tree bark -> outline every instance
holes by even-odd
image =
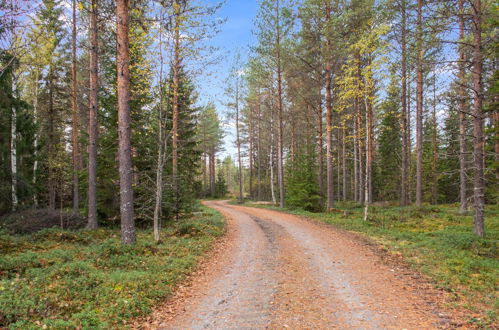
[[[34,152],[33,175],[33,179],[32,181],[34,189],[33,200],[34,206],[37,207],[38,205],[37,183],[38,160],[39,134],[38,130],[36,130],[34,136]],[[35,127],[37,126],[38,122],[38,83],[40,71],[37,68],[36,70],[34,92],[33,109],[34,115],[34,119]]]
[[[257,125],[257,167],[258,165],[257,172],[257,200],[261,200],[262,199],[261,190],[262,181],[261,180],[261,169],[262,165],[261,160],[261,109],[260,94],[259,92],[258,100]]]
[[[97,25],[98,5],[98,0],[92,0],[91,5],[90,30],[90,41],[91,45],[90,52],[90,72],[89,111],[89,165],[88,174],[89,178],[88,197],[88,218],[87,229],[95,229],[98,227],[97,216],[97,193],[96,189],[97,183],[97,156],[98,124],[97,120],[98,104],[98,29]]]
[[[12,108],[11,119],[11,130],[10,149],[11,171],[11,208],[13,212],[17,210],[18,206],[17,185],[17,126],[17,108],[15,98],[16,100],[17,88],[17,82],[15,76],[14,70],[12,70],[12,80],[11,78],[12,85],[11,110]]]
[[[160,26],[159,37],[160,67],[159,82],[160,96],[158,114],[158,142],[157,140],[158,150],[156,177],[155,206],[153,216],[153,233],[154,239],[157,244],[161,242],[160,231],[161,231],[160,220],[162,207],[163,191],[163,178],[164,160],[165,158],[163,144],[168,142],[164,136],[163,129],[163,113],[164,95],[163,72],[163,49],[162,34],[163,32]]]
[[[353,129],[354,133],[353,138],[353,146],[354,168],[353,186],[354,198],[353,196],[355,202],[359,202],[360,198],[359,197],[359,169],[358,140],[358,133],[357,120],[358,106],[357,97],[354,100],[354,108]]]
[[[271,118],[270,119],[270,143],[270,185],[271,195],[272,201],[274,205],[277,204],[276,199],[274,187],[274,152],[273,148],[274,144],[274,116],[273,111],[274,110],[270,109]]]
[[[279,198],[280,198],[279,203],[280,208],[284,207],[285,192],[284,191],[284,177],[283,154],[283,107],[282,84],[281,52],[281,46],[280,13],[280,9],[279,4],[280,0],[276,0],[276,49],[277,71],[278,114],[278,160],[278,172]]]
[[[76,49],[76,41],[77,37],[76,22],[76,0],[72,0],[72,5],[72,145],[73,179],[73,214],[79,214],[79,164],[79,156],[78,133],[78,118],[77,95],[77,71],[76,64],[77,66]]]
[[[347,174],[346,159],[347,161],[346,154],[346,132],[345,123],[343,123],[342,132],[342,182],[342,200],[345,201],[347,200]]]
[[[236,140],[238,159],[238,171],[239,193],[239,199],[240,203],[243,203],[243,183],[242,172],[241,149],[240,135],[239,122],[239,77],[236,77],[235,101],[236,119]]]
[[[254,161],[253,154],[254,142],[253,144],[254,137],[254,133],[253,112],[254,107],[250,107],[248,111],[249,137],[249,196],[254,199],[253,182],[253,173]]]
[[[117,68],[118,114],[119,150],[120,196],[121,226],[122,244],[132,244],[136,242],[134,216],[134,200],[132,184],[133,178],[133,171],[131,149],[131,132],[130,97],[130,74],[129,67],[130,63],[129,40],[129,4],[128,0],[116,0],[117,30]]]
[[[402,150],[401,183],[401,189],[400,204],[404,206],[408,205],[408,175],[409,151],[407,130],[407,56],[406,51],[407,44],[406,37],[407,33],[406,28],[406,4],[405,0],[402,0],[401,11],[401,78],[401,106],[402,110],[401,117]]]
[[[366,205],[372,203],[373,190],[372,177],[373,154],[374,144],[373,114],[373,107],[371,99],[373,96],[373,92],[369,86],[367,92],[366,107],[366,131],[366,140],[367,144],[366,151],[366,184],[367,194]],[[368,64],[371,65],[371,63]]]
[[[55,134],[55,116],[54,101],[53,64],[50,64],[48,75],[48,90],[49,94],[48,115],[48,179],[49,205],[49,210],[55,210],[56,206],[56,181],[54,164],[55,160],[55,145],[57,144]]]
[[[332,76],[331,49],[331,41],[328,35],[326,37],[326,49],[325,78],[326,100],[326,164],[327,186],[327,209],[332,209],[334,206],[334,182],[332,146],[332,122],[333,118],[332,101]],[[329,2],[327,3],[325,16],[327,25],[331,18],[331,8]]]
[[[418,0],[417,5],[417,78],[417,95],[416,102],[417,100],[416,127],[416,150],[417,154],[416,173],[416,206],[421,207],[422,205],[422,167],[423,155],[422,146],[423,134],[422,130],[423,118],[423,58],[424,52],[423,48],[422,9],[422,4],[423,0]]]
[[[460,178],[460,204],[459,213],[463,214],[467,212],[467,186],[466,171],[467,173],[466,156],[467,151],[466,142],[466,103],[465,80],[465,64],[466,58],[464,46],[460,44],[459,49],[459,60],[458,64],[459,70],[459,82],[458,86],[459,100],[459,146],[460,150],[459,157],[460,170],[459,168]],[[464,15],[463,0],[458,0],[459,18],[459,38],[462,43],[465,37],[465,28]]]
[[[174,198],[174,210],[176,219],[178,220],[179,208],[178,170],[178,132],[179,110],[179,84],[180,62],[180,7],[181,5],[178,0],[175,0],[174,7],[175,24],[174,31],[174,49],[173,72],[173,93],[172,108],[173,112],[172,117],[172,183]]]
[[[474,96],[473,113],[474,151],[474,196],[474,233],[482,238],[485,234],[484,223],[484,215],[485,201],[484,192],[485,188],[484,171],[484,139],[483,128],[484,124],[483,103],[483,69],[482,38],[482,7],[481,0],[473,0],[473,38],[474,42],[473,49],[473,72],[472,70]]]
[[[432,150],[433,154],[432,161],[432,204],[436,204],[437,202],[437,171],[438,152],[437,139],[437,127],[436,108],[436,104],[437,100],[436,95],[436,76],[434,73],[433,80],[433,102],[432,123],[433,127],[432,136]]]
[[[216,185],[215,156],[215,147],[211,146],[209,158],[209,162],[210,180],[210,188],[211,196],[215,198],[216,192],[215,185]]]
[[[365,187],[367,183],[365,179],[364,170],[365,169],[363,161],[364,156],[367,157],[367,154],[363,156],[362,134],[363,136],[362,127],[363,129],[362,120],[362,114],[361,105],[360,94],[362,90],[361,59],[360,54],[358,51],[355,55],[357,68],[357,79],[358,83],[357,90],[358,95],[355,96],[354,104],[356,107],[357,134],[358,173],[359,180],[358,185],[358,200],[360,204],[364,204],[365,200]]]
[[[320,101],[318,105],[317,116],[317,153],[318,161],[317,159],[318,165],[318,181],[321,198],[323,198],[324,194],[324,168],[323,163],[324,165],[323,136],[323,130],[322,109],[322,105]]]

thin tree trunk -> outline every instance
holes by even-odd
[[[342,184],[342,200],[345,201],[347,200],[347,177],[346,156],[346,132],[345,123],[343,123],[342,132]]]
[[[210,186],[211,196],[215,198],[216,192],[215,186],[216,184],[215,162],[215,148],[216,147],[212,146],[211,147],[209,158],[210,181]]]
[[[422,205],[422,179],[423,181],[422,173],[423,169],[422,167],[423,155],[422,144],[423,134],[422,130],[423,118],[423,58],[424,52],[423,48],[422,9],[422,4],[423,0],[418,0],[417,15],[417,97],[416,99],[417,103],[416,126],[416,150],[417,154],[416,173],[416,206],[421,207]]]
[[[36,130],[34,136],[34,152],[33,175],[33,179],[32,181],[34,189],[33,200],[35,208],[38,206],[38,201],[37,186],[36,188],[37,182],[38,160],[38,145],[39,147],[38,138],[39,135],[38,130],[38,88],[39,72],[37,68],[35,79],[35,85],[33,105],[34,118],[35,128]]]
[[[175,20],[174,35],[174,49],[173,72],[173,98],[172,107],[173,111],[172,118],[172,177],[174,200],[174,210],[176,219],[178,220],[179,209],[178,168],[178,132],[179,110],[179,88],[180,54],[180,4],[178,0],[175,0],[174,11]]]
[[[485,203],[484,190],[485,186],[484,173],[484,136],[483,132],[484,120],[484,116],[482,107],[483,103],[483,84],[482,80],[483,70],[482,37],[482,7],[481,0],[473,0],[473,38],[474,42],[473,51],[473,72],[472,70],[474,95],[473,114],[474,149],[473,153],[474,159],[474,233],[482,238],[485,234],[484,225],[484,213]]]
[[[364,197],[364,212],[363,221],[367,221],[368,217],[369,205],[370,201],[369,194],[369,179],[370,171],[369,173],[370,153],[369,147],[370,145],[370,140],[369,117],[369,107],[366,99],[366,116],[365,121],[366,125],[365,144],[365,151],[366,159],[365,174]]]
[[[358,136],[357,119],[358,105],[357,98],[355,98],[354,103],[354,109],[353,128],[354,134],[353,138],[354,166],[353,190],[354,194],[354,201],[357,202],[360,200],[358,192],[359,192],[359,166],[358,143]]]
[[[258,183],[257,188],[257,200],[261,200],[262,199],[261,192],[261,187],[262,183],[261,178],[261,165],[262,167],[261,158],[261,112],[260,93],[259,95],[257,119],[257,162],[258,166],[257,171],[257,179]]]
[[[365,200],[365,187],[367,183],[365,179],[364,173],[364,169],[362,143],[362,134],[363,136],[362,127],[362,118],[361,101],[358,95],[355,97],[356,111],[357,128],[358,158],[359,164],[358,171],[359,181],[358,186],[359,190],[358,194],[359,198],[359,203],[364,204]],[[360,54],[358,51],[355,55],[357,67],[357,80],[358,82],[357,91],[359,95],[362,91],[362,87],[361,83],[362,79],[361,70],[361,59]],[[367,132],[364,133],[367,134]]]
[[[366,183],[368,194],[368,199],[366,199],[366,204],[371,204],[373,200],[373,193],[372,174],[373,152],[374,147],[373,118],[373,114],[371,96],[372,98],[373,91],[369,90],[367,91],[366,110],[366,128],[367,130],[366,135],[367,135],[366,139],[368,144],[366,148],[366,173],[367,171],[366,179],[367,177]],[[368,64],[371,65],[371,63]]]
[[[122,242],[125,244],[135,244],[134,200],[132,184],[133,176],[133,171],[131,151],[131,138],[130,93],[130,76],[129,67],[130,63],[129,40],[129,4],[128,0],[116,0],[117,27],[117,68],[118,114],[119,152],[120,195],[121,226]]]
[[[239,195],[239,199],[240,203],[243,203],[243,185],[242,172],[241,149],[240,135],[239,124],[239,77],[237,77],[236,80],[236,88],[235,93],[236,93],[235,97],[236,97],[235,101],[236,119],[236,140],[238,159],[238,167]]]
[[[253,154],[253,142],[254,136],[253,138],[254,133],[253,112],[253,108],[249,108],[249,119],[248,117],[249,124],[249,192],[250,198],[254,198],[253,183],[253,167],[254,163]]]
[[[406,36],[407,33],[406,28],[406,4],[405,0],[402,0],[401,13],[402,18],[401,19],[401,71],[401,104],[402,110],[401,117],[402,151],[401,186],[401,191],[400,202],[402,206],[408,205],[408,165],[409,161],[408,157],[409,155],[407,120],[407,58],[406,49],[407,45]]]
[[[412,132],[411,134],[412,129],[411,124],[412,120],[411,115],[411,105],[412,101],[411,94],[411,90],[410,69],[407,75],[407,101],[408,99],[407,106],[407,147],[406,151],[407,155],[406,154],[408,165],[407,163],[408,168],[407,171],[408,175],[407,180],[407,201],[409,205],[413,199],[413,193],[414,189],[411,189],[412,185],[410,182],[412,181],[410,175],[411,175],[413,166],[412,161]]]
[[[331,42],[329,36],[326,39],[326,47],[327,55],[325,67],[325,78],[326,100],[326,164],[327,186],[327,209],[332,209],[334,206],[334,182],[332,146],[332,122],[333,118],[332,101],[332,71],[331,54],[328,53],[331,51]],[[331,8],[329,2],[326,6],[326,25],[330,21],[331,15]]]
[[[271,195],[272,201],[274,205],[277,204],[276,199],[274,188],[274,152],[273,148],[274,144],[274,118],[272,109],[271,108],[271,113],[270,128],[271,133],[270,154],[270,183]]]
[[[341,132],[339,126],[336,130],[337,136],[337,140],[336,151],[337,161],[336,165],[337,175],[336,183],[337,187],[336,189],[337,193],[337,200],[339,200],[341,195],[340,195],[342,179],[341,180],[342,162],[341,151],[340,147],[342,144]],[[338,122],[340,122],[339,118],[337,118]]]
[[[277,67],[277,78],[278,100],[278,173],[279,195],[280,201],[279,205],[281,209],[284,207],[285,192],[284,191],[284,177],[283,154],[283,102],[282,89],[281,54],[281,50],[280,19],[280,15],[279,0],[276,3],[276,16],[277,20],[276,27],[276,31]]]
[[[49,207],[50,210],[56,210],[56,184],[55,171],[53,163],[55,162],[55,147],[56,143],[55,138],[55,114],[54,103],[53,68],[53,64],[50,64],[49,72],[48,74],[49,78],[48,85],[49,92],[48,117],[48,153],[49,157],[48,174]]]
[[[11,138],[10,149],[11,171],[11,207],[13,212],[17,210],[18,206],[17,185],[17,127],[17,108],[15,99],[17,94],[17,83],[14,72],[12,72],[12,90],[11,107],[12,111],[11,118]]]
[[[153,218],[153,233],[154,239],[157,244],[161,242],[160,233],[160,216],[162,207],[163,189],[163,180],[164,156],[163,143],[166,143],[166,139],[163,135],[163,108],[164,96],[163,73],[163,51],[162,34],[163,32],[160,26],[159,37],[160,65],[159,82],[160,96],[158,114],[158,152],[156,176],[156,181],[155,204]]]
[[[433,82],[433,102],[432,123],[433,127],[432,138],[432,147],[433,151],[432,166],[432,203],[435,204],[437,203],[437,162],[438,158],[437,135],[437,129],[436,106],[436,101],[437,103],[436,94],[436,77],[434,73]]]
[[[98,129],[97,117],[98,107],[98,29],[97,25],[98,5],[98,0],[92,0],[91,5],[90,40],[91,44],[90,55],[90,84],[89,99],[90,103],[89,112],[89,166],[88,208],[88,218],[87,229],[95,229],[98,227],[97,216],[97,194],[96,190],[97,182],[97,151]]]
[[[324,168],[323,164],[324,164],[323,137],[323,133],[322,110],[322,105],[320,102],[318,106],[317,117],[317,142],[318,170],[319,176],[318,174],[318,179],[320,194],[322,198],[324,195]]]
[[[77,32],[76,27],[76,0],[72,0],[72,5],[72,151],[73,173],[73,214],[78,214],[79,212],[79,163],[78,127],[78,119],[77,96],[77,88],[76,47]]]
[[[459,83],[458,87],[459,91],[459,142],[460,152],[459,157],[460,171],[459,169],[460,177],[460,204],[459,213],[463,214],[467,212],[467,183],[466,174],[467,170],[466,161],[466,155],[467,151],[466,144],[466,119],[465,115],[466,109],[465,75],[465,64],[466,58],[464,46],[460,44],[459,49],[459,61],[458,65],[459,69]],[[460,41],[464,41],[465,35],[465,26],[464,17],[463,0],[458,0],[459,12],[459,35]],[[496,148],[496,156],[499,152],[499,148]],[[499,139],[497,139],[495,144],[499,143]]]

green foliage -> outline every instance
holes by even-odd
[[[221,198],[225,197],[228,192],[227,185],[225,180],[224,173],[221,171],[219,171],[217,175],[215,187],[215,198]]]
[[[390,85],[388,98],[381,103],[380,108],[382,117],[378,144],[379,142],[379,158],[375,165],[373,182],[374,192],[377,200],[389,201],[390,200],[397,200],[400,190],[400,174],[402,143],[401,145],[400,118],[399,108],[400,98],[400,91],[392,74],[392,80]]]
[[[41,328],[120,328],[131,318],[146,315],[160,301],[169,295],[173,287],[194,269],[199,258],[223,232],[222,216],[210,209],[203,207],[200,215],[186,219],[163,230],[164,241],[158,245],[153,242],[151,231],[138,232],[138,243],[133,246],[125,246],[120,243],[118,231],[108,229],[70,232],[57,229],[45,230],[29,236],[13,236],[0,233],[2,252],[0,259],[0,325],[14,329]]]
[[[287,163],[286,172],[286,205],[293,208],[301,208],[308,211],[315,212],[322,210],[321,198],[315,174],[314,176],[315,171],[311,170],[315,167],[315,156],[313,153],[297,155],[295,160]]]

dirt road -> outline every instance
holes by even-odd
[[[229,205],[224,202],[207,202],[206,205],[223,213],[228,219],[228,240],[220,254],[213,256],[212,265],[208,264],[208,270],[195,281],[191,289],[192,293],[182,303],[170,319],[157,321],[156,327],[168,329],[263,329],[267,328],[292,329],[432,329],[441,327],[444,322],[406,277],[400,275],[397,270],[383,264],[378,256],[362,242],[351,235],[298,217],[264,209]]]

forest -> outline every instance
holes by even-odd
[[[488,258],[497,258],[499,181],[498,20],[497,2],[487,0],[257,0],[251,42],[245,49],[221,49],[213,41],[231,17],[222,17],[224,8],[236,0],[0,0],[0,253],[0,311],[0,326],[39,326],[50,318],[49,328],[69,328],[57,312],[37,310],[48,292],[38,292],[30,304],[6,308],[16,289],[4,289],[12,279],[27,276],[23,293],[29,295],[36,281],[49,281],[50,275],[33,275],[28,270],[69,259],[52,251],[59,244],[86,246],[82,264],[69,266],[66,273],[95,271],[101,254],[112,270],[114,253],[130,257],[140,253],[144,264],[154,261],[154,271],[167,271],[172,266],[161,257],[174,255],[171,249],[184,249],[169,283],[172,288],[196,267],[196,262],[224,232],[224,224],[218,208],[199,204],[199,200],[233,199],[233,205],[261,203],[258,207],[305,213],[310,217],[356,217],[356,226],[339,219],[344,229],[371,233],[373,226],[419,232],[460,227],[466,251]],[[161,282],[148,272],[147,304],[137,297],[135,312],[123,315],[127,301],[104,317],[94,311],[65,306],[75,317],[75,327],[114,326],[123,320],[142,315],[171,292],[156,293]],[[210,74],[218,69],[222,95],[205,96]],[[495,282],[493,264],[486,264],[488,285]],[[120,293],[123,284],[117,278],[113,292]],[[442,217],[442,223],[427,224],[431,217]],[[422,219],[413,225],[406,217]]]

